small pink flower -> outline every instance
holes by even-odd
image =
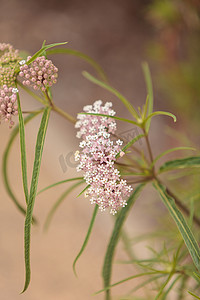
[[[51,60],[48,60],[43,56],[39,57],[37,57],[35,61],[34,61],[29,65],[27,65],[25,61],[22,61],[21,63],[19,76],[23,78],[23,85],[31,86],[36,90],[40,90],[44,91],[55,83],[57,82],[58,73],[58,69],[53,64]],[[27,59],[27,61],[31,59],[30,55]]]
[[[9,126],[11,129],[14,124],[14,122],[12,119],[12,117],[18,114],[18,109],[16,103],[17,99],[17,95],[15,94],[19,91],[17,89],[12,87],[7,87],[5,84],[1,90],[0,88],[0,123],[2,119],[3,120],[6,122],[7,122],[11,125]]]
[[[99,207],[103,212],[106,208],[110,208],[110,213],[115,214],[119,209],[127,204],[125,199],[129,196],[132,190],[132,187],[127,185],[126,180],[120,179],[119,171],[114,167],[114,163],[116,160],[116,155],[119,153],[123,153],[121,150],[121,146],[123,142],[119,140],[114,143],[111,139],[111,135],[115,133],[116,129],[116,123],[112,118],[100,116],[79,114],[77,118],[79,119],[74,127],[80,128],[76,136],[83,139],[80,143],[81,152],[77,151],[75,154],[75,158],[79,163],[77,171],[83,170],[86,183],[90,186],[87,191],[87,196],[91,196],[90,200],[92,204],[94,203],[99,205]],[[104,114],[114,116],[115,112],[111,108],[113,103],[107,102],[103,107],[101,99],[92,105],[85,106],[83,110],[87,113],[91,113]]]

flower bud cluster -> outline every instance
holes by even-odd
[[[4,43],[0,43],[0,64],[4,63],[4,64],[6,63],[15,62],[15,63],[21,59],[19,55],[19,50],[14,49],[12,45]]]
[[[12,45],[4,43],[0,43],[0,86],[6,85],[10,87],[10,86],[14,86],[16,80],[17,74],[15,74],[15,68],[21,59],[19,55],[19,50],[14,49]]]
[[[85,195],[91,197],[90,202],[98,205],[103,212],[106,208],[110,208],[110,213],[114,215],[119,209],[127,204],[125,198],[131,194],[132,187],[127,184],[126,180],[121,179],[119,172],[114,166],[116,159],[116,155],[119,153],[125,154],[121,150],[122,141],[118,140],[114,143],[111,139],[111,134],[114,134],[116,130],[116,123],[112,118],[100,116],[79,114],[78,116],[78,120],[75,126],[81,130],[77,133],[77,137],[83,139],[80,143],[81,152],[77,151],[75,154],[75,160],[80,162],[77,168],[77,171],[84,170],[84,178],[89,186]],[[89,113],[106,114],[114,117],[115,113],[111,108],[113,103],[108,102],[103,106],[101,100],[97,100],[93,105],[84,106],[84,112]]]
[[[38,57],[29,65],[27,65],[25,61],[21,61],[20,64],[21,64],[19,76],[23,78],[23,85],[32,87],[36,90],[40,90],[44,91],[48,88],[46,87],[51,87],[53,84],[57,82],[58,72],[58,68],[53,65],[52,61],[47,59],[43,56],[39,57]],[[31,59],[30,55],[27,59],[27,61]]]
[[[15,88],[9,87],[8,88],[5,84],[1,90],[0,88],[0,123],[2,119],[6,121],[4,122],[8,122],[10,126],[9,126],[11,129],[14,124],[14,120],[13,122],[12,117],[18,114],[18,110],[16,102],[17,100],[17,94],[15,94],[19,91]]]

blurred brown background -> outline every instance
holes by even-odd
[[[163,1],[116,0],[88,1],[51,1],[0,0],[0,41],[12,44],[15,48],[27,51],[32,54],[40,48],[44,39],[49,43],[68,41],[67,47],[81,51],[95,59],[104,69],[111,83],[137,107],[144,103],[146,96],[146,90],[140,62],[146,60],[150,65],[154,83],[156,109],[172,111],[178,116],[177,128],[190,134],[190,138],[198,144],[199,88],[196,78],[199,74],[198,68],[199,58],[195,53],[199,53],[199,28],[198,1],[177,1],[169,7],[159,7],[158,3]],[[93,208],[85,198],[76,198],[78,190],[68,197],[57,212],[47,235],[43,231],[43,224],[48,211],[65,187],[56,188],[36,198],[35,213],[41,223],[32,229],[31,257],[32,263],[32,279],[30,287],[25,294],[19,295],[24,279],[23,244],[23,216],[18,213],[6,193],[1,180],[0,232],[0,293],[3,300],[19,299],[36,300],[45,299],[52,300],[103,299],[103,295],[92,296],[93,293],[101,288],[101,269],[106,247],[113,223],[109,213],[99,213],[92,237],[86,250],[77,265],[78,279],[73,275],[72,264],[84,238]],[[89,82],[80,74],[85,69],[95,74],[91,67],[77,57],[56,55],[51,59],[59,69],[59,81],[53,89],[54,100],[56,104],[75,116],[85,104],[91,103],[95,100],[113,101],[114,108],[120,116],[129,117],[120,102],[112,95]],[[39,189],[59,180],[76,176],[75,168],[67,165],[60,165],[59,159],[76,150],[78,146],[75,128],[64,120],[52,113],[48,131],[40,177]],[[154,223],[153,216],[149,216],[143,211],[147,204],[145,195],[149,192],[144,192],[141,201],[137,203],[128,223],[131,235],[138,234]],[[162,137],[166,124],[174,126],[170,120],[158,118],[152,123],[151,139],[155,155],[177,143],[170,137]],[[19,198],[23,199],[22,186],[20,178],[20,166],[19,145],[18,140],[12,150],[9,166],[12,183]],[[38,124],[38,119],[28,126],[26,131],[29,175],[31,174],[34,151],[34,146]],[[131,268],[116,265],[113,282],[133,273]],[[10,131],[5,124],[0,127],[1,143],[0,151],[2,155],[8,139]],[[23,111],[41,106],[23,93],[22,99]],[[128,284],[113,289],[113,294],[122,295],[127,291]],[[126,125],[119,124],[121,132],[131,128]],[[117,258],[125,257],[119,246]],[[191,77],[184,76],[187,70]],[[192,44],[187,38],[192,36]],[[128,283],[131,288],[133,283]]]

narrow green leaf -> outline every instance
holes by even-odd
[[[175,169],[182,169],[191,167],[195,167],[199,168],[200,166],[200,158],[198,155],[197,157],[191,156],[193,157],[182,158],[184,159],[179,159],[168,161],[161,166],[159,170],[159,174],[160,173],[168,171]]]
[[[31,227],[32,217],[35,200],[36,195],[40,168],[43,150],[44,142],[46,134],[48,123],[51,108],[46,108],[44,111],[41,122],[37,137],[36,145],[35,150],[35,157],[32,175],[32,179],[31,183],[30,194],[27,209],[24,231],[24,248],[25,262],[26,276],[24,288],[22,292],[22,293],[28,288],[30,281],[31,272],[30,265],[30,243]]]
[[[50,185],[44,188],[37,193],[37,195],[38,195],[43,192],[58,185],[72,181],[81,180],[84,178],[82,177],[75,177],[77,178],[72,178],[60,181]]]
[[[169,211],[177,226],[181,234],[187,248],[195,265],[200,272],[200,250],[197,242],[185,220],[182,214],[178,209],[175,204],[175,203],[174,199],[169,196],[166,192],[165,187],[156,181],[153,184],[156,189],[159,193],[163,202]]]
[[[173,281],[166,291],[163,293],[163,298],[162,296],[161,300],[166,300],[169,293],[172,289],[178,280],[182,278],[182,275],[180,275],[176,277],[174,281],[173,279]]]
[[[162,157],[169,153],[176,151],[183,150],[187,150],[196,151],[196,149],[191,147],[186,147],[182,146],[184,147],[177,147],[169,149],[157,156],[153,161],[151,165],[151,167],[154,166],[157,161]]]
[[[24,120],[22,115],[20,99],[18,91],[17,93],[18,112],[19,122],[19,126],[20,142],[21,160],[21,166],[22,174],[23,186],[26,203],[27,204],[28,204],[29,198],[28,188],[27,173],[27,167],[26,154],[25,137]]]
[[[175,123],[176,121],[176,116],[169,112],[159,111],[157,111],[152,113],[144,120],[144,124],[146,124],[148,120],[155,116],[160,115],[165,115],[173,118]]]
[[[124,152],[136,142],[140,139],[146,135],[143,134],[141,134],[139,135],[126,144],[116,156],[117,159],[120,155],[120,152],[123,151]]]
[[[120,235],[122,228],[128,214],[128,213],[132,207],[136,199],[139,195],[142,189],[145,185],[146,184],[141,184],[136,187],[136,188],[132,194],[129,198],[127,202],[127,205],[119,211],[118,215],[117,215],[114,227],[107,249],[104,260],[104,263],[102,273],[103,278],[104,282],[104,286],[105,288],[109,286],[110,284],[111,279],[112,265],[115,251]],[[109,288],[106,292],[106,300],[107,300],[111,299],[110,298]]]
[[[107,90],[113,94],[118,97],[128,110],[136,120],[139,118],[137,111],[134,108],[128,100],[121,94],[118,91],[107,84],[97,79],[87,72],[85,70],[83,73],[83,76],[95,84]]]
[[[144,287],[148,284],[152,282],[165,276],[167,275],[165,274],[159,274],[159,275],[152,277],[139,284],[128,293],[132,293],[135,292],[143,287]]]
[[[148,96],[149,94],[148,105],[148,112],[147,114],[148,116],[152,114],[153,110],[153,92],[152,81],[150,72],[148,64],[145,61],[142,65],[143,70],[145,78],[147,90]],[[148,133],[150,126],[151,119],[149,119],[146,123],[146,124],[145,128],[147,133]]]
[[[57,49],[53,49],[46,51],[47,55],[58,54],[62,54],[73,55],[82,59],[89,63],[96,71],[97,73],[103,81],[107,81],[107,77],[106,77],[105,73],[101,67],[97,62],[87,55],[86,55],[83,53],[76,50],[71,49],[59,48]]]
[[[77,198],[81,196],[90,186],[91,185],[87,185],[78,195]]]
[[[28,65],[33,62],[36,58],[44,54],[47,49],[52,48],[58,46],[64,45],[68,43],[67,42],[63,42],[61,43],[57,43],[46,45],[44,46],[31,57],[31,59],[30,59],[25,63]],[[19,66],[17,69],[16,67],[15,73],[18,73],[20,70]]]
[[[162,285],[158,293],[154,299],[154,300],[158,300],[159,298],[162,294],[164,289],[171,279],[174,274],[174,270],[171,272],[170,273],[165,281]]]
[[[73,270],[75,275],[77,276],[76,269],[76,264],[78,260],[82,254],[86,247],[88,243],[93,227],[96,217],[99,207],[98,209],[98,205],[95,205],[95,206],[92,217],[90,223],[87,233],[82,246],[80,250],[73,263]]]
[[[108,291],[113,287],[128,281],[133,279],[145,276],[156,275],[160,272],[153,271],[155,272],[146,272],[134,275],[126,278],[111,285],[107,286],[104,288],[100,290],[95,293],[94,294],[94,295],[99,294],[105,291]],[[109,295],[108,297],[108,293],[106,296],[106,300],[109,299],[107,300],[111,299]]]
[[[89,115],[101,116],[104,117],[111,118],[122,121],[130,123],[135,125],[139,126],[141,125],[136,122],[128,119],[127,119],[115,116],[106,115],[106,114],[91,113],[87,113],[83,112],[84,113],[80,113],[78,114]]]
[[[48,214],[44,225],[44,229],[46,230],[48,229],[52,219],[56,211],[60,205],[70,192],[81,184],[85,182],[83,179],[82,181],[78,181],[80,182],[74,184],[68,188],[66,189],[68,190],[64,191],[55,203],[52,208]]]
[[[199,299],[200,300],[200,297],[196,295],[192,292],[188,291],[189,294],[192,295],[195,299]]]
[[[42,55],[46,50],[54,47],[63,45],[67,44],[67,42],[63,42],[61,43],[56,43],[43,46],[40,50],[33,55],[29,61],[28,59],[27,65],[28,65],[33,62],[36,58]]]
[[[11,134],[11,136],[4,153],[3,156],[3,161],[2,165],[3,177],[6,190],[8,194],[18,209],[25,215],[26,215],[26,209],[20,204],[11,187],[8,176],[8,160],[11,148],[12,148],[13,143],[15,140],[19,132],[19,125],[17,125],[13,130]],[[39,114],[39,112],[35,113],[33,113],[27,116],[24,120],[24,124],[26,124],[32,120],[33,118]],[[34,218],[33,217],[33,222],[36,223],[36,219]]]

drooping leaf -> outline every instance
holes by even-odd
[[[168,161],[161,166],[159,170],[159,174],[160,173],[176,169],[181,169],[193,167],[196,168],[200,168],[200,157],[198,156],[194,157],[193,155],[192,157],[182,158],[184,159],[179,159]]]
[[[148,64],[145,61],[142,65],[145,78],[147,90],[147,92],[149,96],[149,98],[147,98],[148,107],[147,116],[151,115],[153,111],[153,90],[151,76]],[[145,127],[147,134],[148,132],[150,127],[151,119],[150,119],[146,122]]]
[[[87,245],[93,228],[97,213],[99,208],[98,209],[98,205],[95,205],[95,206],[92,217],[90,223],[87,233],[82,246],[80,250],[73,263],[73,270],[75,275],[77,276],[76,269],[76,264],[78,260],[82,254],[85,249]]]
[[[37,193],[37,195],[38,195],[43,192],[58,185],[72,181],[81,180],[84,178],[82,177],[75,177],[77,178],[72,178],[60,181],[50,185],[44,188]]]
[[[55,203],[50,211],[51,212],[49,212],[44,225],[44,229],[47,230],[56,211],[63,201],[72,190],[79,186],[79,185],[84,183],[86,181],[82,180],[77,183],[76,183],[71,186],[64,192],[62,194]]]
[[[153,117],[155,116],[162,115],[168,116],[173,118],[174,122],[176,122],[176,116],[169,112],[159,111],[157,111],[152,113],[145,119],[144,123],[146,126],[147,121]]]
[[[106,82],[107,80],[105,73],[99,64],[93,59],[87,55],[79,51],[71,49],[59,48],[57,49],[53,49],[46,51],[47,55],[58,54],[63,54],[72,55],[80,58],[84,60],[90,64],[96,71],[99,75],[102,80]]]
[[[139,195],[142,189],[145,185],[146,184],[140,184],[140,185],[136,187],[136,188],[132,194],[129,198],[125,207],[120,210],[117,216],[112,234],[106,251],[102,273],[103,278],[104,282],[104,288],[110,286],[112,267],[112,265],[115,251],[120,235],[122,228],[128,214],[128,213],[132,207],[136,199]],[[106,300],[110,300],[110,293],[108,288],[106,291]]]
[[[169,149],[157,156],[153,161],[151,165],[151,166],[155,165],[155,164],[159,159],[167,154],[168,154],[175,151],[184,150],[196,151],[196,149],[191,147],[186,147],[182,146],[184,147],[177,147]]]
[[[19,126],[20,142],[21,160],[21,166],[22,174],[23,186],[26,203],[27,204],[28,204],[29,198],[28,188],[27,173],[27,167],[26,154],[25,137],[24,120],[22,115],[20,99],[18,91],[17,93],[18,112],[19,122]]]
[[[12,148],[13,143],[15,140],[19,132],[19,125],[17,125],[13,130],[11,134],[11,136],[4,153],[3,156],[3,161],[2,165],[3,177],[6,190],[11,199],[19,210],[20,211],[25,215],[26,215],[26,208],[23,207],[18,200],[13,191],[8,177],[8,160],[11,148]],[[38,113],[33,113],[27,116],[24,120],[24,125],[31,121],[34,117],[38,115],[41,112],[36,112]],[[33,222],[36,223],[36,220],[33,216]]]
[[[121,100],[121,101],[132,115],[136,120],[139,118],[137,111],[134,108],[128,100],[121,94],[118,91],[107,84],[97,79],[93,76],[92,75],[85,71],[83,72],[83,76],[92,82],[105,89],[109,91]]]
[[[32,217],[35,200],[37,189],[39,175],[42,156],[45,138],[47,129],[50,112],[51,108],[46,108],[44,111],[41,122],[37,137],[36,145],[35,150],[35,156],[32,177],[30,192],[29,198],[26,215],[24,231],[24,245],[25,267],[26,275],[24,287],[22,293],[28,288],[30,281],[31,272],[30,263],[30,243],[31,227]]]
[[[185,220],[182,214],[176,206],[175,203],[174,199],[168,195],[165,189],[165,187],[158,182],[154,181],[153,185],[159,193],[163,202],[169,211],[177,226],[181,234],[187,248],[196,267],[200,272],[200,250],[197,242],[193,234]]]

